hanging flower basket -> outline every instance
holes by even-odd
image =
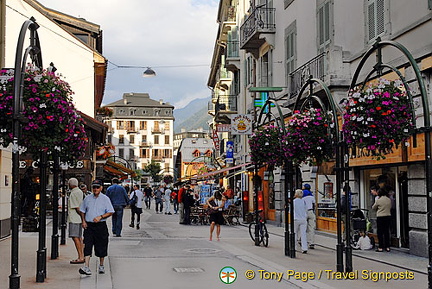
[[[283,147],[283,152],[286,158],[292,160],[294,164],[299,164],[303,162],[306,162],[312,165],[320,164],[332,158],[334,154],[334,137],[332,134],[333,122],[331,113],[326,113],[320,109],[312,108],[303,112],[295,111],[286,128],[287,133],[282,137]]]
[[[283,164],[283,157],[281,145],[282,129],[273,125],[268,126],[259,128],[253,133],[249,139],[250,153],[252,163],[261,165],[262,164],[267,164],[271,166],[275,165],[279,166]]]
[[[20,118],[21,124],[21,131],[20,146],[24,147],[27,152],[37,158],[42,150],[45,150],[52,153],[56,151],[62,161],[74,161],[83,155],[88,141],[84,128],[84,121],[75,108],[72,102],[71,95],[73,94],[68,83],[64,81],[58,76],[45,70],[41,71],[30,65],[26,69],[24,77],[24,81],[22,105],[22,110]],[[13,90],[14,82],[14,74],[13,70],[0,70],[0,121],[1,125],[0,134],[0,144],[7,147],[12,141]]]
[[[384,159],[386,154],[392,153],[394,148],[407,140],[410,136],[414,127],[412,121],[412,112],[409,98],[403,88],[401,81],[390,81],[383,79],[379,79],[378,84],[372,84],[366,87],[361,91],[356,88],[349,93],[349,98],[343,103],[344,111],[343,116],[344,122],[342,127],[344,138],[350,148],[367,150],[370,155],[375,159]]]

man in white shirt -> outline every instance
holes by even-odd
[[[316,222],[315,207],[315,198],[310,190],[310,188],[311,188],[309,184],[304,184],[303,189],[303,199],[306,204],[307,216],[307,237],[308,245],[310,249],[314,249],[315,237]]]

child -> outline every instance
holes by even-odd
[[[373,248],[373,245],[369,236],[368,237],[364,231],[361,231],[360,234],[360,236],[355,247],[355,249],[365,250],[369,250]]]

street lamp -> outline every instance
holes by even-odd
[[[19,154],[20,126],[21,110],[22,106],[21,102],[23,94],[24,75],[27,58],[30,55],[35,65],[42,70],[42,60],[40,44],[37,30],[39,26],[33,17],[24,22],[21,28],[17,44],[14,71],[13,115],[12,124],[12,132],[13,136],[12,147],[12,177],[13,181],[12,185],[11,216],[11,234],[12,238],[11,255],[11,274],[9,277],[9,289],[20,289],[20,276],[18,272],[19,248],[20,199]],[[27,30],[30,30],[30,46],[27,47],[23,56],[23,47]]]
[[[60,168],[62,171],[62,205],[61,226],[61,237],[60,244],[65,246],[66,242],[66,205],[67,207],[66,200],[66,188],[67,190],[66,181],[66,172],[68,169],[68,164],[66,163],[62,163],[60,164]]]

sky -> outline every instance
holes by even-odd
[[[105,93],[103,104],[108,104],[122,98],[123,93],[149,93],[151,99],[168,102],[178,108],[182,108],[194,99],[211,97],[211,92],[207,85],[218,26],[216,21],[219,0],[124,0],[120,1],[108,0],[37,0],[44,6],[75,17],[83,18],[90,22],[98,24],[103,32],[103,56],[109,60]],[[145,68],[116,68],[116,65],[151,67],[156,73],[156,77],[142,77]]]

